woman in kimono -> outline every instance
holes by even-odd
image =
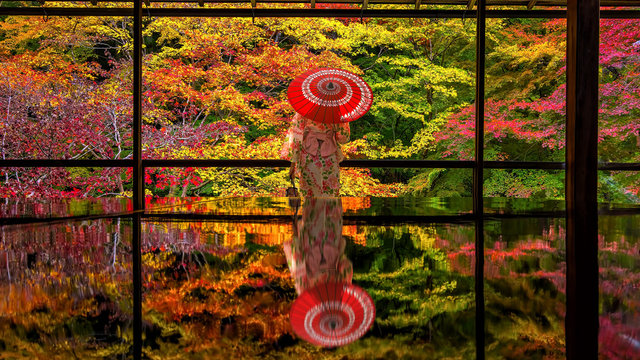
[[[296,113],[292,121],[285,144],[282,151],[283,156],[289,155],[291,160],[290,178],[298,177],[300,190],[303,197],[339,197],[340,189],[339,175],[340,171],[339,164],[344,158],[340,145],[349,141],[350,131],[348,123],[328,124],[315,122]]]

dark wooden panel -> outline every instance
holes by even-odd
[[[133,148],[132,158],[134,162],[133,173],[133,210],[143,210],[145,205],[144,192],[144,169],[142,165],[142,107],[141,103],[142,81],[142,0],[136,0],[134,4],[133,33]],[[137,360],[142,358],[142,312],[141,257],[141,221],[140,214],[136,213],[133,218],[132,261],[133,289],[133,358]]]
[[[597,202],[597,171],[598,167],[597,154],[599,31],[599,0],[569,0],[567,15],[567,125],[566,154],[567,268],[566,276],[567,310],[565,322],[566,336],[567,358],[577,360],[598,359],[598,283]]]
[[[106,159],[82,160],[60,159],[13,159],[9,160],[0,160],[0,167],[130,167],[134,166],[134,162],[129,159]]]
[[[376,18],[384,17],[393,18],[476,18],[476,10],[435,10],[431,9],[421,10],[374,10],[314,9],[252,9],[212,8],[149,8],[145,10],[145,16],[156,17],[252,17],[259,18],[282,17],[299,17]],[[57,16],[133,16],[133,9],[124,7],[118,8],[76,8],[54,7],[0,7],[0,15],[29,16],[42,16],[46,17]],[[487,10],[486,14],[487,18],[566,18],[566,10],[519,10]],[[640,10],[620,9],[622,10],[603,10],[601,18],[640,18]]]
[[[133,223],[132,246],[132,265],[133,287],[133,359],[138,360],[142,358],[142,293],[141,254],[141,243],[142,233],[141,214],[139,213],[135,213],[132,218]]]
[[[142,0],[137,0],[134,7],[133,36],[133,120],[133,150],[132,157],[134,162],[133,171],[133,206],[135,210],[144,209],[145,204],[144,199],[144,169],[142,163],[142,114],[141,103],[142,81]]]
[[[484,289],[484,212],[483,197],[484,163],[484,127],[485,105],[485,87],[486,17],[486,0],[478,0],[477,4],[476,37],[476,85],[475,108],[475,167],[473,171],[473,213],[475,217],[475,302],[476,311],[475,318],[476,359],[485,360],[485,312]]]

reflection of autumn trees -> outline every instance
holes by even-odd
[[[248,239],[254,243],[273,246],[280,245],[291,237],[291,222],[287,220],[251,222],[203,221],[188,221],[180,222],[171,220],[166,222],[150,220],[146,222],[145,241],[150,241],[151,245],[157,247],[161,244],[168,248],[177,246],[181,244],[208,244],[230,249],[236,249],[242,247]],[[215,215],[285,215],[290,216],[292,211],[288,204],[288,198],[229,198],[212,200],[204,198],[155,198],[150,206],[150,212],[161,212],[169,210],[179,213],[190,213]],[[347,211],[353,212],[370,207],[370,198],[345,197],[341,199],[343,208]],[[344,225],[343,233],[359,243],[365,244],[365,233],[362,226],[352,225]]]
[[[65,224],[29,225],[0,228],[0,314],[0,331],[2,335],[4,356],[33,357],[49,356],[69,358],[79,356],[84,358],[98,354],[105,356],[114,356],[127,353],[131,343],[132,318],[131,313],[131,229],[129,221],[109,220],[79,221]]]
[[[1,227],[0,232],[2,236],[2,243],[0,249],[4,254],[3,271],[0,276],[3,281],[20,283],[28,282],[38,276],[50,279],[88,273],[95,274],[123,274],[131,265],[130,247],[131,229],[130,221],[115,219],[105,219],[73,222],[64,224],[40,225],[23,225],[12,227]]]
[[[487,306],[489,329],[500,341],[500,346],[511,349],[514,355],[523,356],[529,351],[552,349],[560,357],[563,350],[563,330],[561,324],[565,313],[564,298],[566,275],[564,253],[564,222],[557,220],[535,220],[511,222],[503,219],[503,224],[489,225],[485,252],[485,295]],[[600,273],[601,328],[600,332],[601,354],[608,358],[617,359],[635,358],[640,350],[634,343],[638,333],[638,310],[640,306],[640,276],[639,270],[640,253],[637,230],[628,224],[636,217],[601,216],[599,243]],[[475,256],[474,244],[470,242],[448,253],[453,271],[471,275],[473,271],[473,260]],[[524,235],[523,228],[531,230],[539,227],[537,234]],[[505,313],[516,318],[506,322],[503,317]],[[519,231],[513,231],[513,227],[519,227]],[[523,347],[519,340],[528,344]],[[529,335],[524,334],[525,329]]]
[[[295,341],[288,324],[288,310],[296,292],[282,250],[282,242],[291,234],[287,223],[245,222],[163,222],[149,219],[143,223],[143,264],[145,348],[149,354],[178,355],[189,349],[204,354],[234,354],[241,358],[284,351],[297,356],[312,356],[317,350]],[[56,353],[69,355],[72,347],[81,354],[124,354],[131,344],[131,259],[130,254],[131,222],[108,219],[26,227],[1,227],[0,232],[0,314],[0,330],[10,355],[31,343],[30,354]],[[417,351],[439,357],[474,353],[474,231],[471,225],[458,224],[444,225],[405,224],[392,226],[345,225],[342,232],[346,240],[345,255],[353,262],[353,282],[366,290],[374,299],[378,316],[370,334],[340,352],[374,356],[374,350],[409,355]],[[564,221],[560,219],[508,219],[486,223],[485,276],[486,320],[491,341],[488,353],[498,356],[529,357],[544,354],[562,358],[564,302]],[[633,339],[637,338],[639,233],[630,225],[637,217],[602,217],[600,227],[601,304],[601,348],[606,348],[605,356],[624,359],[636,355]],[[192,209],[201,205],[191,202]]]
[[[205,254],[202,258],[204,264],[197,264],[192,260],[181,259],[180,254],[170,253],[145,256],[144,263],[158,270],[149,273],[144,287],[149,290],[144,302],[146,316],[152,318],[159,316],[167,322],[175,322],[183,325],[185,334],[181,346],[198,351],[209,350],[218,346],[221,338],[241,339],[247,336],[253,336],[261,342],[276,342],[280,336],[289,331],[287,302],[292,299],[291,284],[286,267],[286,262],[282,254],[243,256],[243,253],[225,256],[218,260],[212,259],[211,254]],[[202,342],[201,338],[207,338],[208,342]],[[179,269],[184,269],[184,273],[180,275]]]
[[[599,220],[600,233],[599,237],[600,295],[601,310],[599,335],[601,354],[606,357],[613,359],[626,359],[638,357],[640,353],[640,283],[640,243],[639,239],[640,231],[636,225],[640,220],[640,216],[601,216]]]
[[[8,218],[23,217],[35,217],[39,218],[54,217],[76,216],[87,215],[120,213],[132,210],[131,200],[124,198],[77,199],[69,198],[63,198],[39,200],[20,198],[5,198],[0,201],[0,217]]]
[[[488,339],[488,355],[497,356],[508,354],[515,358],[525,358],[545,354],[551,358],[562,358],[564,354],[564,335],[563,320],[565,312],[565,264],[563,247],[564,239],[564,231],[561,220],[551,219],[518,219],[517,221],[507,220],[485,224],[484,275],[485,279],[484,288],[485,305]],[[473,275],[475,253],[474,242],[469,242],[449,252],[448,256],[453,270]],[[526,228],[532,231],[521,231]]]

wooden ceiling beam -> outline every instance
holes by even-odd
[[[358,4],[362,6],[365,2],[367,10],[369,4],[377,4],[414,5],[416,10],[422,9],[422,3],[426,8],[428,4],[439,5],[449,5],[458,6],[471,10],[477,7],[478,0],[366,0],[295,0],[294,3],[310,3],[312,8],[316,8],[318,3],[344,4]],[[510,8],[522,7],[531,10],[536,7],[539,9],[555,6],[567,7],[567,0],[486,0],[488,6],[495,6],[508,4]],[[235,4],[240,0],[135,0],[136,1],[142,1],[144,4],[156,2],[177,3],[189,3],[204,4],[208,3],[223,4]],[[640,0],[600,0],[600,7],[615,6],[623,6],[635,8],[625,11],[640,11]],[[76,0],[76,2],[90,4],[106,2],[123,3],[131,3],[133,0]],[[277,4],[286,3],[286,0],[253,0],[246,3],[260,3]],[[70,0],[58,0],[63,3],[73,2]],[[47,0],[34,0],[41,4]]]

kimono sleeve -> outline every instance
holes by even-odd
[[[350,127],[348,123],[341,123],[337,125],[336,132],[336,141],[340,144],[344,144],[348,142],[350,137]]]
[[[302,142],[304,126],[304,119],[300,114],[296,114],[293,118],[289,129],[287,133],[287,138],[281,150],[281,156],[285,157],[289,156],[290,160],[293,162],[297,161],[299,156],[301,142]]]

